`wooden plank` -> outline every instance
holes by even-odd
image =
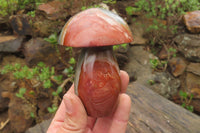
[[[52,120],[53,119],[48,119],[50,120],[46,120],[39,124],[37,124],[37,125],[33,127],[28,129],[25,133],[46,133],[46,131],[47,131],[50,124]]]
[[[127,94],[131,97],[132,103],[131,112],[127,129],[126,133],[200,133],[200,117],[192,113],[168,100],[146,87],[136,83],[131,83],[128,87]]]
[[[128,87],[127,94],[131,97],[132,103],[131,112],[126,133],[200,133],[200,117],[190,112],[168,100],[146,87],[139,84],[133,83],[131,83]],[[51,121],[52,120],[48,120],[41,123],[32,128],[25,132],[27,133],[45,133]]]

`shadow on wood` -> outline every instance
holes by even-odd
[[[200,133],[200,117],[188,111],[180,106],[175,104],[149,89],[144,86],[143,86],[139,84],[133,83],[128,86],[128,90],[127,92],[130,97],[131,97],[132,103],[131,112],[130,116],[126,133]]]

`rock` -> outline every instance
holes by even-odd
[[[176,49],[168,45],[166,47],[162,47],[162,48],[158,55],[159,59],[167,59],[171,57],[175,54],[176,54],[176,51],[169,50],[171,49],[176,50]]]
[[[200,65],[195,63],[193,64],[188,65],[190,66],[189,69],[186,70],[189,71],[187,70],[191,71],[192,72],[187,72],[186,78],[186,89],[188,92],[193,94],[194,96],[192,100],[191,101],[190,106],[191,104],[194,108],[194,111],[198,114],[200,114],[200,77],[199,75],[195,75],[199,73],[197,72],[193,69],[197,67],[196,66],[198,67],[196,68],[200,67],[196,65],[198,65]]]
[[[133,40],[134,38],[133,42],[129,43],[132,45],[137,44],[141,45],[145,45],[147,41],[147,39],[143,37],[145,33],[145,29],[142,25],[142,20],[138,20],[138,22],[133,23],[130,25],[130,29],[131,29],[133,36]]]
[[[173,95],[177,92],[177,88],[180,86],[180,82],[179,80],[174,78],[168,73],[164,72],[160,73],[156,72],[153,73],[152,67],[149,61],[150,59],[154,59],[158,58],[156,57],[152,54],[146,51],[145,51],[143,46],[134,46],[130,48],[128,53],[129,61],[129,62],[125,65],[124,70],[127,71],[131,79],[138,83],[146,86],[150,88],[161,95],[167,98],[168,98]]]
[[[52,102],[53,101],[49,100],[49,98],[38,98],[37,104],[38,108],[38,115],[41,120],[46,120],[46,119],[51,117],[51,115],[52,114],[48,113],[47,108],[52,106]]]
[[[200,113],[200,99],[194,99],[192,100],[190,106],[191,104],[194,108],[194,112],[199,115]]]
[[[46,133],[46,131],[47,131],[50,124],[52,120],[53,119],[48,119],[50,120],[46,120],[38,124],[33,127],[28,129],[25,133]]]
[[[70,16],[72,16],[79,12],[82,7],[86,7],[86,8],[90,6],[98,3],[102,1],[98,0],[86,0],[83,2],[81,2],[77,0],[60,1],[54,0],[55,1],[50,1],[50,2],[39,5],[38,8],[39,11],[43,11],[48,19],[53,20],[60,19],[64,19]]]
[[[197,33],[195,34],[200,33],[200,10],[198,10],[196,11],[188,12],[183,16],[184,22],[188,30],[192,33]]]
[[[117,52],[116,56],[118,64],[121,70],[123,68],[124,66],[128,61],[128,56],[126,54],[118,53]]]
[[[9,31],[11,28],[9,20],[9,16],[3,16],[5,17],[1,16],[0,17],[0,29],[1,33]]]
[[[194,94],[194,98],[200,98],[200,76],[198,76],[192,73],[188,72],[187,71],[186,80],[186,84],[187,90],[190,90],[188,91]]]
[[[29,20],[27,15],[14,15],[10,17],[10,21],[12,28],[16,34],[20,35],[21,36],[28,35],[32,35],[32,31],[30,23],[29,25]]]
[[[187,67],[187,71],[197,75],[200,76],[200,63],[190,63]]]
[[[10,99],[2,96],[3,88],[1,87],[1,83],[0,85],[0,112],[4,111],[4,110],[8,109],[9,100]]]
[[[23,37],[9,36],[0,36],[0,52],[9,52],[13,53],[15,52],[19,52],[23,41]]]
[[[146,51],[145,51],[143,46],[131,46],[128,52],[129,62],[125,65],[124,70],[126,70],[129,74],[130,78],[135,79],[137,79],[138,82],[145,83],[146,85],[148,79],[153,76],[151,66],[149,62],[150,58],[156,58],[155,56],[151,54]]]
[[[133,22],[132,22],[130,26],[129,26],[132,32],[133,36],[133,42],[131,42],[132,45],[137,44],[142,45],[144,45],[148,42],[149,38],[153,35],[149,35],[153,33],[151,32],[147,32],[147,28],[149,28],[149,26],[153,25],[155,19],[149,18],[144,17],[146,16],[139,16],[141,17],[137,17],[137,19]],[[169,34],[165,30],[161,28],[161,29],[158,30],[162,30],[160,35],[158,36],[165,36]],[[165,20],[161,20],[157,19],[156,21],[159,23],[163,23],[161,24],[166,25],[166,21]],[[131,19],[133,19],[132,17]]]
[[[0,63],[2,61],[3,57],[3,53],[0,53]]]
[[[63,4],[65,4],[59,1],[50,1],[52,2],[44,3],[38,6],[38,10],[44,11],[47,15],[49,15],[59,12],[60,8],[63,8]]]
[[[134,38],[133,42],[129,43],[132,45],[136,44],[145,45],[147,41],[148,40],[139,35],[135,35],[137,36],[134,36]]]
[[[33,123],[34,119],[32,118],[31,117],[30,113],[33,112],[37,111],[33,109],[31,104],[30,104],[26,102],[22,99],[19,98],[14,95],[13,95],[10,100],[8,114],[8,116],[10,120],[11,128],[14,132],[18,133],[25,132],[25,130],[29,128]]]
[[[0,69],[2,69],[5,65],[10,64],[11,65],[15,65],[17,63],[22,65],[22,66],[26,64],[24,59],[22,58],[17,57],[13,55],[6,55],[8,56],[4,56],[1,63]],[[15,77],[12,76],[11,78],[13,79]]]
[[[10,21],[12,28],[16,34],[21,36],[30,35],[34,37],[39,37],[37,36],[43,37],[47,37],[52,34],[54,33],[58,33],[62,28],[66,22],[66,21],[62,19],[65,19],[65,16],[64,18],[57,15],[55,16],[60,18],[57,20],[52,19],[52,20],[47,19],[43,13],[37,13],[36,11],[35,16],[36,17],[33,17],[21,14],[19,15],[15,15],[10,17]],[[61,14],[63,15],[64,13],[62,12]]]
[[[59,33],[66,22],[61,20],[51,20],[47,19],[41,14],[39,14],[36,18],[35,16],[36,20],[33,21],[32,28],[32,33],[33,37],[46,37],[50,36],[50,35],[55,33]]]
[[[80,10],[83,6],[87,7],[87,8],[91,6],[99,3],[103,1],[99,0],[87,0],[83,1],[77,0],[68,0],[65,5],[65,8],[68,9],[69,14],[72,16],[79,12]]]
[[[98,0],[87,0],[83,1],[75,0],[61,1],[55,0],[44,4],[40,5],[36,11],[36,17],[32,18],[31,17],[32,23],[32,35],[35,37],[47,37],[50,35],[54,33],[58,33],[61,31],[63,27],[70,17],[81,11],[82,6],[83,7],[87,8],[91,6],[92,5],[97,4],[102,1]]]
[[[3,111],[5,112],[1,112],[0,115],[0,122],[5,124],[8,120],[8,111]],[[3,130],[2,128],[0,132],[3,133],[10,133],[11,132],[10,123],[9,121],[4,127]]]
[[[152,87],[149,87],[159,94],[167,98],[169,98],[176,94],[177,92],[178,87],[179,89],[180,84],[180,80],[178,79],[173,78],[169,73],[165,72],[160,72],[162,73],[158,72],[160,73],[156,73],[154,77],[151,79],[149,80],[153,80],[155,83],[150,86]]]
[[[200,62],[200,36],[198,35],[185,34],[181,34],[181,35],[176,36],[174,40],[177,45],[178,49],[177,50],[179,51],[188,59],[195,62]]]
[[[0,25],[3,24],[8,23],[8,20],[6,16],[5,17],[1,16],[0,17]],[[1,28],[2,28],[2,27],[1,26]]]
[[[55,1],[50,1],[52,2],[45,3],[38,6],[38,10],[41,11],[45,12],[46,17],[51,20],[54,20],[67,17],[69,14],[68,15],[68,10],[64,8],[64,6],[66,3],[67,2]]]
[[[11,36],[2,36],[0,33],[0,43],[6,42],[12,40],[16,39],[18,37],[14,36],[10,35]]]
[[[57,64],[59,60],[57,56],[56,48],[51,44],[44,40],[45,39],[39,38],[36,38],[29,40],[25,45],[24,49],[25,59],[27,63],[29,66],[33,66],[40,62],[43,62],[48,65],[53,65]]]
[[[178,58],[173,58],[169,60],[169,64],[171,71],[171,72],[173,75],[173,76],[177,77],[183,74],[186,68],[186,64],[183,59],[176,57]]]
[[[167,59],[169,55],[168,52],[165,47],[162,47],[162,48],[158,55],[159,59]]]
[[[117,60],[118,64],[121,70],[128,61],[128,54],[127,56],[128,49],[131,47],[128,45],[125,46],[127,47],[121,47],[121,46],[117,49],[113,51],[116,53],[114,53]]]
[[[17,82],[15,76],[14,78],[13,73],[6,73],[8,74],[2,75],[0,73],[0,90],[1,88],[3,94],[4,90],[6,92],[12,92],[16,91],[17,86]],[[5,67],[4,66],[9,64],[11,65],[15,65],[17,63],[22,65],[23,67],[25,64],[25,63],[24,59],[17,57],[13,55],[8,55],[4,57],[3,58],[3,59],[0,66],[0,70],[1,70]]]

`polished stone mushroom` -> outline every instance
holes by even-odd
[[[96,117],[102,117],[107,116],[113,112],[118,102],[118,96],[121,90],[121,80],[119,74],[119,68],[113,53],[112,46],[114,45],[131,42],[133,39],[132,34],[128,26],[124,20],[116,14],[106,10],[98,8],[92,8],[81,12],[77,14],[68,21],[63,28],[59,40],[59,44],[66,46],[75,47],[81,47],[82,51],[77,64],[75,79],[75,89],[76,93],[82,101],[89,116]]]

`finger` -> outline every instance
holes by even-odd
[[[119,103],[115,113],[112,116],[103,118],[99,118],[95,124],[93,131],[93,132],[98,133],[104,132],[111,133],[125,133],[129,117],[131,106],[131,102],[130,97],[126,94],[120,94],[119,97]]]
[[[90,117],[88,117],[87,120],[87,127],[91,129],[92,129],[96,121],[96,118]],[[75,92],[74,87],[74,83],[72,86],[68,91],[68,93],[73,93],[74,95]]]
[[[72,94],[68,93],[68,94],[64,96],[64,101],[66,109],[66,115],[63,124],[62,124],[60,129],[59,129],[58,133],[64,133],[68,132],[73,133],[81,133],[85,131],[87,124],[87,115],[83,105],[79,98],[74,94]]]
[[[120,70],[121,86],[121,93],[125,93],[129,82],[129,77],[128,73],[122,70]]]
[[[53,120],[52,121],[48,129],[47,133],[56,133],[56,132],[62,124],[64,121],[63,117],[65,114],[65,106],[63,101],[62,101],[59,108],[58,109]]]
[[[110,129],[111,129],[110,132],[111,133],[125,133],[128,121],[131,108],[131,101],[130,97],[126,94],[120,94],[120,101],[117,109],[113,116],[112,121],[112,125]]]
[[[89,116],[88,117],[87,127],[90,129],[94,129],[93,128],[97,119]]]
[[[55,133],[61,126],[64,121],[64,117],[62,116],[65,116],[66,109],[64,103],[63,99],[53,119],[49,127],[47,132],[50,133]],[[69,93],[69,90],[74,90],[74,85],[72,85],[68,91],[67,93]]]
[[[74,94],[75,93],[74,82],[70,88],[67,93],[71,93]]]
[[[62,102],[51,124],[47,132],[48,133],[55,133],[57,132],[62,133],[67,132],[71,133],[84,132],[85,128],[86,130],[87,122],[87,115],[86,113],[83,105],[79,98],[75,94],[68,92],[69,93],[65,94]],[[73,85],[72,87],[69,89],[73,89]]]

